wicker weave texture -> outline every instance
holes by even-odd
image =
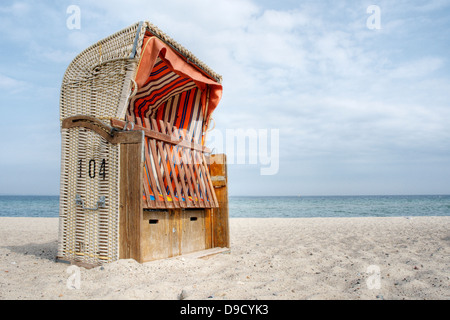
[[[127,105],[130,94],[140,52],[139,50],[134,58],[130,59],[138,28],[137,24],[99,42],[85,50],[74,59],[67,69],[62,82],[60,101],[60,113],[61,119],[76,115],[88,115],[100,119],[123,118],[125,106]]]
[[[58,256],[73,261],[82,261],[86,263],[97,264],[118,260],[119,190],[119,146],[110,143],[94,132],[83,128],[62,129],[62,148],[68,156],[63,159],[62,164],[63,174],[61,178],[60,225]],[[100,207],[96,210],[89,210],[98,207],[98,201],[102,196],[105,200],[104,208]],[[82,204],[76,202],[77,197],[82,200]],[[104,163],[104,168],[100,165]]]

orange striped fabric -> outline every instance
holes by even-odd
[[[136,78],[138,88],[137,92],[131,100],[128,109],[128,115],[133,118],[162,120],[181,130],[185,139],[203,145],[203,132],[205,128],[204,123],[211,112],[216,107],[221,96],[222,88],[220,84],[202,74],[168,46],[151,35],[146,35]],[[184,200],[184,195],[177,194],[173,179],[178,179],[180,174],[176,168],[174,173],[170,171],[169,159],[158,154],[158,161],[151,160],[152,165],[149,169],[145,163],[146,186],[151,200],[156,198],[161,199],[162,187],[171,199],[180,197]],[[156,190],[153,190],[150,175],[164,166],[168,168],[170,172],[170,181],[164,176],[162,186],[156,180]],[[175,194],[170,194],[169,189],[173,190]],[[199,194],[202,198],[207,195]],[[191,193],[187,196],[191,198]],[[202,201],[207,199],[197,199]]]
[[[195,142],[201,143],[201,133],[203,122],[203,116],[201,100],[201,92],[196,85],[191,79],[180,76],[170,70],[163,60],[159,59],[144,86],[139,90],[130,103],[130,112],[136,118],[146,118],[166,121],[177,128],[185,130],[187,136]]]

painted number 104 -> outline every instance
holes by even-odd
[[[92,159],[88,161],[83,161],[83,159],[79,159],[79,178],[82,178],[84,173],[86,172],[89,177],[89,178],[93,179],[94,178],[98,175],[102,180],[106,180],[106,160],[102,159],[101,163],[97,164],[96,160]]]

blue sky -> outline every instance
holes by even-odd
[[[276,175],[260,175],[262,163],[229,165],[230,195],[328,195],[391,194],[450,194],[450,1],[246,1],[137,1],[2,1],[0,6],[0,86],[2,121],[0,128],[0,194],[59,194],[60,166],[59,92],[63,75],[70,61],[85,48],[103,38],[140,20],[149,20],[186,47],[223,77],[224,96],[214,115],[217,130],[224,133],[228,129],[279,130],[279,169]],[[67,7],[74,4],[80,7],[81,29],[67,29]],[[369,29],[366,24],[371,14],[366,11],[371,4],[380,7],[380,29]]]

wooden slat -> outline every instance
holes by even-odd
[[[155,196],[155,200],[151,200],[150,196],[149,183],[153,183],[151,181],[152,176],[153,176],[151,164],[149,160],[148,151],[147,141],[144,141],[145,149],[145,157],[144,161],[146,166],[146,169],[144,167],[144,175],[145,179],[143,179],[144,189],[146,195],[147,203],[147,207],[149,208],[153,208],[158,207],[156,203],[157,200],[159,204],[159,200],[160,199]],[[137,121],[141,126],[142,124],[140,117],[139,119],[138,117]],[[147,169],[147,174],[151,177],[149,182],[146,173],[145,175]],[[146,136],[144,139],[147,140]],[[155,188],[154,186],[153,189]]]
[[[149,172],[150,180],[154,197],[155,197],[155,200],[156,208],[166,208],[165,203],[160,201],[159,196],[158,186],[155,179],[154,174],[150,152],[149,144],[150,144],[149,138],[145,137],[145,155],[147,167],[149,168]],[[145,126],[149,125],[148,123],[147,125],[148,120],[146,123]],[[156,164],[155,166],[155,171],[156,169]]]
[[[156,145],[156,141],[153,139],[149,139],[149,143],[151,152],[155,166],[156,170],[155,170],[157,177],[157,179],[160,185],[161,193],[163,197],[166,208],[172,208],[173,204],[168,201],[167,194],[164,186],[164,182],[161,173],[161,166],[160,168],[158,157]],[[145,119],[146,125],[151,126],[148,120],[149,119]],[[156,194],[155,193],[155,198],[160,195]]]
[[[189,168],[188,164],[184,155],[184,148],[181,146],[177,146],[178,156],[180,161],[180,165],[182,166],[186,176],[187,188],[187,192],[190,193],[192,199],[191,201],[193,205],[195,208],[199,207],[198,201],[195,200],[196,196],[194,185],[195,183],[192,178],[191,175],[191,171]],[[180,135],[180,131],[178,128],[176,131],[176,135]]]
[[[183,259],[190,260],[194,260],[201,259],[205,260],[215,255],[222,254],[228,254],[232,251],[228,248],[214,247],[216,248],[211,248],[187,254],[184,254],[179,257],[178,258],[182,257]]]
[[[178,166],[176,171],[175,166],[173,162],[173,146],[169,146],[168,144],[164,144],[164,147],[167,155],[171,170],[172,174],[172,179],[175,184],[175,187],[177,191],[178,200],[180,207],[184,208],[187,206],[186,205],[185,201],[182,201],[182,195],[181,186],[178,180],[179,174]],[[163,121],[160,120],[160,124],[161,130],[162,133],[166,133],[170,135],[167,131],[168,129],[165,125]],[[177,173],[178,170],[178,175]]]
[[[219,206],[218,200],[216,195],[215,191],[211,178],[208,166],[208,162],[207,162],[204,154],[201,154],[205,168],[208,173],[206,176],[207,182],[210,188],[212,195],[213,200],[214,202],[214,206],[217,207]]]
[[[187,168],[188,173],[189,171],[190,178],[192,182],[193,188],[191,188],[191,194],[196,207],[200,207],[200,195],[197,184],[197,180],[195,174],[195,170],[194,170],[190,156],[190,151],[183,147],[181,150],[182,156],[183,161]],[[185,138],[183,130],[182,130],[180,131],[179,131],[183,139]]]
[[[209,207],[216,207],[217,205],[214,196],[214,190],[209,183],[209,172],[206,161],[203,157],[203,154],[197,153],[197,155],[201,160],[201,168],[203,176],[203,180],[205,184],[205,188],[206,188],[208,193]]]
[[[142,179],[143,181],[143,186],[145,198],[145,200],[143,204],[144,207],[148,207],[152,206],[152,205],[149,195],[150,195],[149,192],[148,183],[147,179]],[[145,172],[146,170],[144,165],[143,171],[145,177]],[[145,165],[145,160],[144,163]],[[145,137],[144,138],[145,140]]]
[[[185,200],[187,207],[193,207],[194,205],[193,201],[189,200],[189,181],[187,175],[185,171],[185,166],[183,166],[182,161],[180,158],[180,151],[178,146],[174,144],[172,151],[175,158],[176,165],[178,169],[185,199]],[[167,123],[169,130],[172,134],[176,136],[178,134],[178,130],[176,127],[172,127],[170,123]]]
[[[191,150],[190,154],[193,160],[193,164],[196,171],[197,178],[203,197],[202,196],[203,201],[203,203],[202,201],[204,207],[210,207],[210,206],[207,201],[208,195],[206,188],[204,184],[204,180],[203,180],[205,176],[202,172],[201,167],[201,162],[199,163],[198,159],[196,156],[196,150]]]
[[[87,116],[82,116],[78,115],[64,119],[61,127],[67,129],[77,127],[81,127],[89,129],[95,132],[101,136],[110,143],[115,144],[122,143],[120,144],[135,143],[140,142],[142,133],[138,131],[117,132],[112,130],[112,127],[106,125],[99,120],[93,117]]]
[[[121,146],[120,159],[120,185],[122,186],[120,192],[120,205],[119,238],[119,259],[134,259],[141,263],[140,238],[142,214],[142,171],[141,169],[143,165],[142,160],[142,142],[133,144],[125,144]]]
[[[161,162],[163,165],[167,183],[170,191],[173,203],[176,208],[185,207],[185,204],[180,201],[180,187],[178,183],[178,178],[174,169],[172,158],[168,144],[159,141],[157,142],[161,157]],[[161,133],[165,133],[165,127],[161,121],[160,129],[159,129]],[[154,129],[158,130],[158,128],[156,120],[152,119],[153,127]],[[175,196],[175,190],[177,191],[177,199]],[[173,184],[175,184],[175,189],[174,188]]]
[[[161,166],[163,169],[163,175],[165,176],[169,190],[170,195],[172,199],[172,203],[175,208],[179,208],[180,206],[178,201],[176,201],[173,188],[171,181],[170,174],[170,170],[167,165],[167,155],[164,150],[162,143],[162,141],[157,141],[156,143],[161,161]],[[155,119],[151,119],[152,126],[154,131],[158,130],[158,126],[156,121]]]
[[[219,203],[219,207],[214,209],[213,220],[213,247],[230,247],[229,220],[228,195],[228,188],[227,183],[222,187],[215,188],[215,192]],[[218,155],[211,155],[210,166],[210,171],[211,177],[224,177],[225,181],[227,181],[227,174],[226,157],[223,153]]]
[[[212,220],[213,216],[212,214],[214,209],[205,209],[205,246],[208,250],[208,248],[212,248],[213,242],[213,238],[212,225],[213,227]]]
[[[207,207],[209,208],[214,207],[216,206],[216,202],[213,196],[214,191],[209,184],[208,180],[209,176],[208,168],[206,167],[206,163],[203,157],[199,155],[199,153],[194,151],[194,156],[198,159],[199,163],[199,167],[201,171],[202,175],[202,182],[206,191],[207,195],[207,199],[204,199],[205,203],[208,202],[205,200],[209,199]]]
[[[149,139],[146,138],[145,144],[145,148],[146,156],[145,154],[147,166],[149,169],[149,175],[154,197],[155,197],[155,203],[157,208],[164,208],[166,207],[164,203],[160,201],[159,196],[158,186],[155,179],[153,169],[152,162],[150,154],[149,145]]]
[[[183,146],[183,147],[196,150],[202,152],[211,153],[210,149],[206,147],[193,142],[182,139],[183,140],[173,140],[172,137],[166,134],[156,131],[137,125],[135,125],[134,130],[143,130],[145,135],[150,138],[156,139],[170,144]],[[111,119],[111,126],[115,128],[123,129],[126,123],[126,122],[121,120],[115,119]]]
[[[144,202],[144,208],[149,208],[156,207],[156,205],[155,201],[150,198],[149,183],[147,176],[148,174],[148,168],[146,165],[143,170],[145,179],[143,179],[144,188],[145,200],[143,200]]]

